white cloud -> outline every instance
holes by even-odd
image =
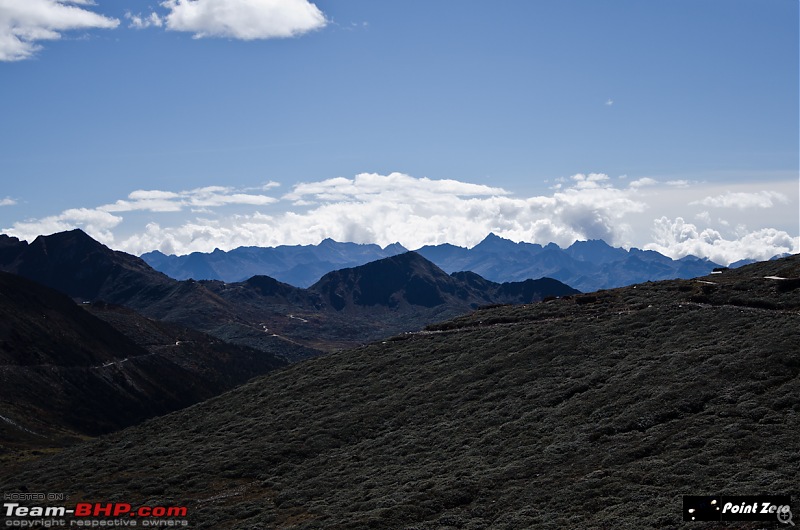
[[[398,241],[409,248],[446,242],[473,247],[491,231],[509,239],[568,245],[577,239],[600,238],[620,243],[632,229],[622,220],[629,212],[643,212],[645,205],[629,195],[628,191],[598,186],[609,179],[606,175],[595,174],[571,179],[578,185],[547,196],[516,198],[504,189],[454,180],[436,180],[393,173],[389,175],[361,174],[351,178],[336,178],[296,185],[283,199],[299,208],[270,216],[259,213],[226,218],[187,221],[180,226],[150,225],[144,233],[135,235],[119,244],[129,251],[139,253],[156,248],[166,252],[184,253],[247,245],[314,244],[327,237],[338,240],[386,245]],[[587,181],[597,186],[585,187]]]
[[[698,230],[696,225],[686,222],[680,216],[673,220],[666,217],[654,220],[654,243],[645,246],[646,249],[655,250],[674,259],[678,259],[690,255],[706,257],[715,262],[725,265],[746,258],[765,260],[779,254],[800,252],[800,238],[792,236],[786,232],[771,228],[766,228],[750,231],[743,227],[739,227],[739,235],[734,239],[726,239],[717,230],[711,229]]]
[[[212,37],[226,37],[247,40],[292,37],[323,27],[328,23],[323,13],[312,3],[306,0],[166,0],[160,4],[170,11],[164,18],[168,30],[192,32],[195,38]]]
[[[753,208],[771,208],[777,203],[788,204],[788,198],[781,193],[772,191],[746,192],[729,192],[721,195],[705,197],[704,199],[690,203],[700,205],[718,208],[736,208],[740,209]]]
[[[96,209],[79,208],[77,209],[69,209],[56,216],[51,216],[40,219],[30,220],[14,223],[14,227],[3,231],[21,239],[31,241],[39,235],[48,234],[79,228],[83,229],[86,233],[103,243],[110,246],[114,241],[113,229],[122,222],[124,218]]]
[[[265,195],[244,193],[232,187],[211,186],[187,191],[175,192],[156,190],[136,190],[128,195],[128,200],[119,200],[114,203],[98,207],[99,210],[110,212],[142,211],[161,212],[178,212],[183,210],[187,207],[197,209],[227,205],[264,205],[276,202],[277,199]]]
[[[230,187],[210,186],[183,193],[182,199],[184,203],[194,207],[212,207],[237,204],[244,205],[264,205],[276,202],[277,199],[265,195],[241,193]]]
[[[687,190],[656,178],[611,179],[602,173],[580,174],[560,179],[561,188],[541,195],[518,196],[503,188],[449,179],[419,178],[400,173],[385,174],[363,173],[350,178],[341,177],[297,184],[277,199],[268,195],[278,190],[277,183],[270,182],[253,187],[208,186],[184,191],[160,190],[134,190],[124,199],[89,210],[72,210],[56,216],[16,224],[5,232],[24,238],[80,226],[105,243],[114,242],[114,248],[138,254],[155,249],[177,254],[254,245],[315,244],[328,237],[341,241],[387,245],[398,241],[408,248],[445,242],[471,248],[491,232],[512,240],[567,246],[579,239],[602,239],[613,245],[652,248],[676,258],[691,254],[725,263],[748,257],[763,259],[779,253],[800,251],[800,245],[788,234],[796,229],[797,201],[765,209],[727,209],[724,222],[708,208],[687,203],[694,198],[725,196],[728,191],[751,194],[764,187],[775,192],[772,196],[797,197],[796,182],[761,183],[736,186],[687,182]],[[683,219],[693,219],[700,227]]]
[[[157,190],[137,190],[129,194],[128,198],[136,200],[167,200],[180,198],[181,194],[173,192]]]
[[[313,199],[330,201],[345,200],[357,200],[361,201],[388,198],[392,200],[427,199],[440,196],[484,196],[509,195],[507,191],[500,188],[446,179],[442,180],[433,180],[426,178],[417,178],[399,173],[392,173],[386,176],[377,174],[363,173],[352,179],[339,177],[311,183],[301,183],[295,186],[292,192],[285,195],[284,199],[295,200],[307,199],[310,195]]]
[[[9,206],[17,204],[16,200],[9,197],[7,197],[3,199],[0,199],[0,206]]]
[[[79,6],[94,5],[88,0],[0,0],[0,61],[16,61],[29,58],[41,48],[40,41],[60,39],[62,33],[70,30],[103,28],[108,29],[118,27],[119,20],[95,13]]]
[[[113,230],[125,219],[114,213],[137,212],[150,212],[150,215],[188,210],[205,213],[213,214],[213,208],[229,206],[261,206],[273,203],[278,199],[264,195],[242,193],[234,187],[210,186],[181,192],[176,192],[157,190],[137,190],[130,193],[126,199],[95,208],[68,209],[59,215],[18,222],[3,231],[25,240],[31,240],[41,234],[48,234],[77,228],[81,228],[93,237],[106,244],[112,244],[115,240]],[[210,234],[221,236],[222,232],[207,232],[199,231],[195,228],[192,233],[197,233],[202,240]],[[127,250],[123,244],[115,248]]]
[[[659,183],[658,181],[652,178],[648,177],[644,177],[631,182],[630,182],[629,186],[632,188],[638,188],[646,186],[653,186]]]
[[[696,214],[695,213],[695,218],[706,223],[706,224],[710,224],[712,221],[711,217],[708,211],[703,211]]]
[[[570,178],[575,182],[575,187],[579,189],[595,189],[603,187],[608,187],[611,185],[606,181],[609,181],[609,177],[604,174],[599,174],[593,173],[588,175],[580,174],[576,174]]]
[[[667,185],[676,187],[681,188],[685,188],[690,186],[691,182],[687,180],[683,179],[679,179],[681,180],[671,180],[666,182]]]
[[[130,12],[126,12],[124,17],[130,21],[129,27],[137,29],[144,29],[150,27],[162,27],[164,23],[162,18],[156,13],[152,12],[148,15],[135,14],[135,15]]]

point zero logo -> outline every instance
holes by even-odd
[[[794,525],[791,517],[790,496],[786,495],[714,496],[691,496],[685,495],[683,499],[683,509],[684,521],[778,521],[784,524]]]

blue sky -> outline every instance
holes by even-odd
[[[491,231],[512,239],[566,245],[578,238],[602,237],[617,245],[654,248],[676,257],[691,253],[722,261],[800,251],[798,200],[798,4],[795,0],[557,1],[431,1],[177,0],[148,3],[126,0],[59,2],[52,0],[0,0],[0,230],[23,238],[79,226],[111,247],[138,253],[156,248],[175,253],[239,246],[314,243],[324,238],[416,246],[447,241],[471,247]]]

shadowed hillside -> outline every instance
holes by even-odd
[[[697,279],[650,283],[529,305],[488,308],[420,332],[310,360],[271,374],[207,402],[42,459],[1,470],[0,487],[3,491],[66,491],[79,500],[187,504],[193,528],[682,528],[681,495],[687,494],[799,494],[800,428],[800,257],[792,257]],[[724,527],[764,528],[764,524],[743,523]],[[702,528],[722,528],[706,522]]]
[[[31,244],[1,235],[3,243],[0,255],[2,269],[19,274],[36,282],[68,294],[74,298],[84,300],[102,299],[111,301],[122,299],[134,300],[140,295],[167,289],[176,282],[167,276],[152,269],[141,259],[129,254],[114,251],[96,241],[81,230],[77,229],[36,238]]]
[[[0,460],[10,451],[59,447],[85,437],[106,433],[198,402],[235,387],[251,378],[286,364],[285,360],[259,351],[226,343],[198,332],[144,318],[130,310],[105,306],[79,306],[63,294],[15,275],[0,272]]]
[[[431,262],[414,252],[408,252],[403,254],[373,262],[359,267],[339,270],[327,274],[308,290],[320,294],[323,301],[337,311],[365,309],[371,311],[381,308],[396,309],[409,306],[432,308],[445,305],[451,313],[468,311],[481,305],[503,303],[528,303],[537,302],[548,296],[565,296],[579,293],[561,282],[547,278],[500,284],[486,280],[474,273],[460,272],[449,275]]]

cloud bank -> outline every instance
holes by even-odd
[[[719,208],[736,208],[740,209],[755,208],[769,208],[778,203],[786,204],[788,200],[786,196],[780,193],[771,191],[761,191],[756,193],[734,192],[730,192],[720,195],[711,197],[707,197],[701,200],[690,203]]]
[[[72,209],[55,216],[15,223],[4,232],[31,241],[36,235],[79,227],[109,246],[136,254],[156,249],[173,255],[249,246],[274,246],[284,244],[315,244],[324,239],[385,245],[398,242],[411,249],[445,242],[471,248],[491,232],[511,240],[568,246],[577,240],[600,239],[617,246],[649,248],[677,258],[691,254],[725,264],[745,258],[766,259],[778,254],[800,252],[800,241],[785,231],[764,224],[750,228],[743,220],[755,220],[754,209],[779,217],[796,208],[782,191],[755,190],[724,193],[716,188],[688,182],[660,181],[649,176],[633,180],[612,179],[601,173],[581,174],[559,179],[550,194],[519,198],[504,188],[449,179],[419,178],[400,173],[385,175],[365,173],[349,178],[341,177],[297,184],[281,196],[278,183],[271,182],[257,188],[211,186],[184,191],[136,190],[123,199],[91,209]],[[718,218],[718,212],[739,213],[739,204],[748,204],[746,217]],[[690,213],[696,224],[684,221]],[[706,198],[689,202],[687,196]],[[674,216],[685,209],[686,216]]]
[[[774,256],[787,253],[793,254],[800,252],[800,245],[797,238],[792,238],[788,233],[771,228],[761,229],[749,232],[744,231],[737,238],[727,239],[716,230],[708,228],[701,230],[695,225],[687,222],[679,216],[673,220],[665,217],[654,220],[654,232],[655,242],[645,246],[646,249],[654,250],[674,258],[679,258],[690,255],[708,258],[712,261],[726,265],[742,259],[768,260]]]
[[[32,241],[38,234],[49,234],[80,228],[96,239],[106,244],[113,244],[114,236],[112,230],[122,222],[123,218],[98,209],[76,208],[66,210],[58,215],[15,223],[13,229],[2,231],[10,235],[13,235],[25,240]]]
[[[505,189],[453,180],[434,180],[395,173],[384,175],[364,173],[351,178],[337,178],[316,182],[298,184],[280,199],[283,203],[290,202],[293,208],[273,214],[256,213],[223,218],[195,220],[176,227],[165,227],[151,222],[144,233],[135,235],[121,242],[122,247],[138,252],[158,248],[166,252],[183,253],[247,245],[314,244],[327,237],[342,241],[385,244],[399,242],[409,248],[446,242],[471,247],[491,232],[516,240],[555,242],[566,246],[577,239],[600,238],[616,243],[631,229],[621,221],[626,213],[642,211],[645,205],[627,196],[625,191],[597,184],[607,179],[604,175],[575,175],[576,186],[545,197],[515,198]]]
[[[17,61],[29,58],[41,49],[40,41],[60,39],[64,31],[102,28],[109,29],[119,26],[119,20],[103,16],[81,7],[93,5],[90,0],[0,0],[0,61]]]
[[[304,0],[166,0],[160,4],[170,12],[163,18],[168,29],[193,33],[195,38],[214,37],[225,37],[243,40],[263,39],[293,37],[325,26],[327,22],[325,16],[314,4]],[[143,19],[143,23],[147,24],[147,19]]]

